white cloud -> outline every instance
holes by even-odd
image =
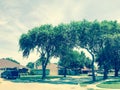
[[[0,20],[0,25],[4,25],[8,22],[7,21],[3,20]]]

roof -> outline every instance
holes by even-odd
[[[25,66],[23,66],[14,62],[7,60],[3,58],[4,59],[0,59],[0,68],[15,68],[15,67],[20,69],[21,68],[25,68]]]
[[[81,69],[83,70],[81,71],[90,71],[92,70],[86,67],[85,67]]]

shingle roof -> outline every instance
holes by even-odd
[[[25,66],[23,66],[14,62],[7,60],[3,58],[4,59],[0,59],[0,68],[16,68],[14,67],[21,68],[25,68]]]

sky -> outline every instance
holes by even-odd
[[[31,61],[33,62],[38,59],[39,55],[40,54],[34,53],[30,54],[29,58],[23,58],[22,56],[22,52],[19,51],[19,44],[18,44],[20,36],[24,33],[27,33],[28,30],[30,30],[35,27],[38,26],[45,24],[50,24],[57,25],[61,23],[68,23],[72,21],[79,21],[85,19],[92,21],[97,20],[101,21],[104,20],[118,20],[116,21],[120,22],[120,0],[0,0],[0,58],[4,58],[9,57],[14,59],[21,63],[22,65],[26,65],[27,63]],[[54,62],[55,62],[54,58],[53,61]]]

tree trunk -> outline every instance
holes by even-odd
[[[91,54],[92,58],[92,65],[91,63],[92,67],[92,80],[93,82],[96,81],[95,72],[94,67],[95,57],[93,53],[87,48],[85,49]]]
[[[119,69],[115,68],[115,72],[114,76],[116,77],[120,76],[118,75]]]
[[[93,54],[91,54],[92,56],[92,60],[93,58],[92,63],[92,80],[95,81],[96,81],[95,73],[94,66],[95,59]]]
[[[45,79],[46,77],[46,66],[42,65],[42,79]]]
[[[103,79],[107,79],[108,77],[108,71],[107,67],[104,66],[104,74]]]
[[[49,61],[50,56],[48,51],[47,53],[47,57],[45,59],[45,54],[43,54],[42,59],[42,79],[45,79],[46,77],[46,68]]]
[[[46,61],[45,54],[43,54],[41,55],[42,65],[42,79],[45,79],[46,77],[46,65],[47,67]]]
[[[65,66],[64,71],[64,77],[66,77],[67,73],[67,68]]]

